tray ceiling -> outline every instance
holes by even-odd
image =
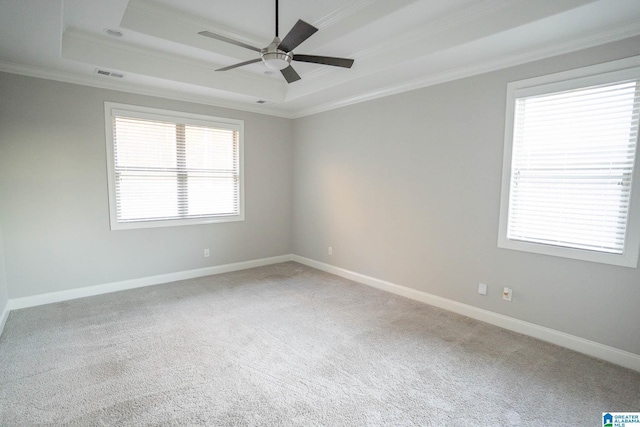
[[[267,113],[287,117],[297,117],[361,101],[622,39],[640,34],[640,7],[637,0],[326,0],[280,0],[279,34],[282,38],[299,18],[317,27],[319,31],[293,51],[299,53],[355,58],[355,65],[349,69],[297,62],[292,64],[303,79],[288,85],[278,71],[269,70],[261,62],[221,73],[215,69],[257,57],[256,52],[199,35],[199,31],[210,31],[259,47],[266,47],[275,36],[275,3],[265,0],[0,0],[0,70],[52,79]]]

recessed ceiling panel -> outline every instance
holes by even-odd
[[[640,8],[634,0],[279,0],[279,33],[282,39],[300,18],[320,29],[294,49],[292,64],[300,80],[291,79],[288,85],[280,71],[269,70],[260,62],[223,72],[214,71],[236,63],[259,58],[258,52],[216,39],[198,35],[199,31],[210,31],[259,48],[265,47],[272,41],[275,31],[275,0],[0,0],[0,70],[46,78],[170,97],[217,105],[227,105],[279,115],[294,117],[440,82],[640,35]],[[351,69],[296,61],[295,54],[351,58],[355,60]],[[96,68],[124,75],[120,80],[97,74]]]

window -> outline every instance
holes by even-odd
[[[637,266],[640,237],[640,194],[633,184],[640,113],[640,69],[632,67],[611,71],[617,65],[628,64],[627,60],[551,76],[508,84],[508,96],[499,238],[498,247],[631,267]]]
[[[168,226],[243,220],[242,140],[243,122],[241,121],[105,102],[107,145],[109,199],[111,230],[121,229]]]

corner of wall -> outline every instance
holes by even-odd
[[[1,226],[0,227],[0,336],[1,336],[7,319],[9,314],[9,305],[8,294],[5,270],[5,265]]]
[[[10,310],[9,307],[8,303],[5,303],[0,314],[0,336],[1,338],[4,328],[4,327],[8,318]]]
[[[538,325],[444,298],[421,291],[348,270],[298,255],[293,255],[293,261],[366,285],[446,310],[505,329],[519,333],[569,349],[580,353],[640,372],[640,355]]]

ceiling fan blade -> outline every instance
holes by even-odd
[[[347,68],[351,68],[354,62],[353,59],[340,58],[332,57],[296,54],[294,54],[293,60],[296,61],[314,63],[326,65],[342,67]]]
[[[222,41],[242,47],[259,52],[261,52],[261,49],[247,44],[227,37],[207,31],[202,31],[197,34],[208,37]]]
[[[236,68],[246,65],[259,62],[263,62],[262,61],[261,57],[256,59],[250,60],[239,63],[229,66],[222,68],[214,70],[216,71],[225,71]]]
[[[281,71],[282,74],[289,84],[290,83],[291,83],[301,79],[301,78],[295,70],[290,66],[288,66],[288,67],[282,70]]]
[[[285,37],[277,48],[286,52],[290,52],[316,32],[318,29],[302,20],[298,20],[294,26]]]

